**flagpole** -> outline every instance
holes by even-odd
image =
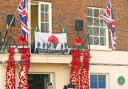
[[[1,51],[3,43],[4,43],[6,38],[8,34],[11,29],[10,28],[15,17],[17,12],[17,9],[16,9],[12,19],[11,18],[11,23],[10,21],[8,28],[7,26],[7,30],[3,39],[2,40],[1,46],[0,47],[0,51]],[[18,5],[19,7],[19,5],[21,2],[21,0]]]

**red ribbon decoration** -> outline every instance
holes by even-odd
[[[28,71],[30,67],[30,55],[31,57],[30,53],[30,49],[28,48],[20,48],[21,56],[21,63],[20,61],[21,71],[19,73],[19,78],[20,80],[19,85],[19,89],[29,89],[28,82]]]
[[[15,89],[15,83],[16,85],[15,76],[15,69],[16,65],[15,67],[14,56],[14,48],[8,48],[9,57],[8,60],[7,67],[6,71],[7,69],[6,74],[6,89]]]

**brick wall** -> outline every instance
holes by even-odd
[[[76,19],[80,19],[84,21],[84,26],[82,34],[86,34],[87,32],[87,27],[86,12],[87,6],[100,7],[101,7],[105,8],[106,4],[106,0],[40,0],[41,1],[51,2],[52,4],[52,18],[53,32],[57,33],[62,32],[62,29],[65,25],[68,29],[68,42],[70,46],[72,43],[73,38],[77,36],[75,29],[75,21]],[[127,41],[128,35],[128,13],[127,15],[128,9],[128,0],[111,0],[111,3],[112,5],[115,18],[115,22],[117,31],[117,40],[118,50],[128,50],[128,39]],[[16,7],[19,1],[17,0],[0,0],[0,30],[6,29],[6,15],[15,13]],[[14,28],[13,29],[20,31],[19,20],[17,16],[16,22],[17,26]],[[39,0],[35,0],[38,1],[40,1]],[[19,31],[18,35],[20,33]]]
[[[7,15],[14,15],[14,13],[15,13],[18,1],[14,0],[0,0],[0,32],[1,32],[3,37],[4,37],[7,30]],[[11,33],[15,41],[16,40],[17,42],[17,38],[15,37],[19,36],[20,32],[20,28],[21,30],[20,25],[20,23],[17,12],[15,18],[16,21],[15,26],[16,27],[11,27],[11,32],[9,32],[10,35]]]

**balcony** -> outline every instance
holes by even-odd
[[[75,48],[75,46],[73,45],[71,46],[70,44],[70,48],[68,47],[67,38],[67,33],[62,33],[52,34],[39,32],[35,32],[35,39],[31,46],[31,52],[33,53],[42,54],[40,53],[47,54],[55,54],[59,55],[57,54],[63,55],[68,54],[71,52],[69,51]],[[89,49],[90,51],[89,40],[89,35],[86,36],[86,34],[83,39],[82,37],[83,42],[82,46],[79,46],[80,51],[81,50],[84,50]],[[77,41],[79,44],[78,38]]]
[[[71,49],[72,51],[73,47],[73,46],[70,45],[70,47],[68,46],[67,37],[67,33],[61,33],[53,34],[49,33],[37,32],[35,30],[35,33],[32,33],[35,35],[31,35],[31,42],[30,40],[28,45],[25,46],[30,47],[31,51],[32,54],[36,54],[51,55],[69,55]],[[10,46],[16,47],[15,48],[16,51],[14,52],[18,52],[18,50],[21,46],[22,47],[18,42],[18,36],[12,33],[6,36],[5,40],[4,37],[6,35],[1,35],[4,33],[0,32],[0,41],[1,53],[7,53],[7,48]],[[83,41],[82,49],[84,49],[88,48],[89,44],[88,46],[89,40],[88,41],[89,36],[87,35],[86,37],[85,35],[83,39],[84,43]],[[7,32],[5,30],[4,34]],[[4,39],[4,42],[3,40]]]

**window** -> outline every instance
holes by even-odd
[[[88,7],[87,10],[87,15],[88,27],[88,31],[90,35],[90,45],[91,47],[95,47],[95,48],[99,47],[102,48],[100,47],[108,48],[108,30],[106,25],[102,18],[99,16],[103,14],[103,9],[101,8]]]
[[[53,83],[53,77],[51,77],[55,74],[51,73],[41,73],[43,74],[37,73],[33,73],[28,75],[28,79],[29,89],[49,89],[47,88],[49,83]]]
[[[98,75],[94,74],[92,75],[90,75],[90,89],[107,89],[107,79],[106,81],[107,78],[106,77],[108,76],[104,75],[100,75],[96,74]]]
[[[10,26],[8,25],[13,26],[15,27],[15,16],[13,15],[7,15],[7,25]]]
[[[52,17],[51,12],[51,3],[45,2],[39,2],[38,13],[39,17],[38,15],[38,19],[39,23],[38,21],[39,26],[39,30],[40,32],[44,32],[51,33],[51,28],[52,30],[51,26],[52,28],[51,23],[52,23],[51,18]]]

